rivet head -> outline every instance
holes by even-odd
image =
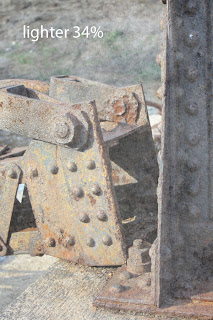
[[[16,171],[13,169],[9,169],[7,173],[10,178],[13,179],[17,179],[18,176]]]
[[[88,223],[90,220],[89,215],[87,213],[83,213],[79,215],[79,220],[84,223]]]
[[[189,0],[186,5],[186,12],[190,14],[196,14],[198,8],[198,4],[197,0]]]
[[[200,190],[200,185],[197,183],[195,184],[188,185],[187,192],[187,193],[193,197],[197,196],[199,194]]]
[[[96,164],[94,160],[91,160],[87,161],[86,165],[89,170],[94,170],[96,168]]]
[[[88,238],[87,242],[87,246],[92,247],[96,246],[95,245],[95,242],[93,238],[89,237],[91,238]]]
[[[125,271],[121,273],[119,277],[121,281],[122,280],[127,280],[132,278],[133,276],[133,274],[128,271]]]
[[[63,245],[65,248],[69,248],[70,246],[74,246],[75,244],[75,238],[73,236],[70,236],[66,237],[63,241]]]
[[[67,166],[68,170],[72,172],[76,172],[77,170],[77,166],[75,162],[68,162]]]
[[[0,252],[4,251],[3,250],[3,246],[1,244],[0,246]]]
[[[58,167],[56,165],[52,165],[50,169],[51,173],[53,174],[57,174],[58,172]]]
[[[187,70],[185,74],[185,76],[190,82],[194,82],[198,77],[198,70],[195,68],[191,68]]]
[[[176,97],[177,99],[181,99],[182,98],[184,94],[184,90],[183,89],[179,87],[179,88],[176,89]]]
[[[163,91],[162,87],[159,87],[157,91],[157,96],[161,101],[163,97]]]
[[[123,285],[119,284],[113,284],[115,285],[111,286],[110,291],[116,293],[120,293],[124,291],[125,289],[125,287]]]
[[[99,185],[97,184],[95,184],[92,188],[92,192],[93,194],[98,196],[101,195],[102,190],[101,189]]]
[[[84,196],[84,192],[82,188],[80,187],[78,187],[74,189],[74,195],[79,198],[82,198]]]
[[[104,245],[108,246],[112,245],[112,240],[110,236],[106,235],[104,235],[102,239],[102,241]]]
[[[97,216],[98,220],[102,221],[106,221],[107,220],[107,216],[105,212],[103,211],[99,211],[97,214]]]
[[[38,171],[35,167],[35,169],[32,169],[31,172],[32,177],[37,177],[38,175]]]
[[[190,32],[186,34],[185,37],[185,42],[188,47],[194,47],[198,44],[199,40],[199,37],[197,33],[193,32]]]
[[[183,61],[184,59],[183,54],[181,52],[177,52],[176,55],[176,64],[180,65]]]
[[[186,162],[187,169],[192,172],[194,172],[198,170],[200,166],[199,162],[198,160],[194,158],[195,159],[191,159]]]
[[[55,247],[56,246],[56,242],[54,238],[48,238],[46,242],[49,247]]]
[[[197,206],[193,205],[189,207],[189,211],[190,215],[194,217],[194,218],[198,218],[199,217],[201,212],[200,211],[200,210]]]
[[[194,146],[198,144],[200,139],[200,135],[199,134],[195,132],[191,132],[187,137],[187,141],[190,145]]]
[[[198,112],[198,105],[195,103],[189,103],[191,104],[187,104],[185,108],[186,108],[186,112],[191,115],[196,115]]]
[[[64,139],[62,138],[66,138],[70,132],[70,130],[68,124],[66,122],[62,122],[58,121],[55,125],[55,132],[56,136],[59,136],[57,137]]]

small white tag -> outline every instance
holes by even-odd
[[[19,202],[22,203],[23,196],[24,192],[25,184],[19,184],[16,197]]]

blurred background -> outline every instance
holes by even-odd
[[[73,75],[121,87],[139,83],[143,84],[146,100],[159,103],[156,92],[160,84],[160,68],[156,63],[156,56],[159,52],[162,40],[160,24],[164,7],[161,0],[36,0],[1,0],[0,7],[0,79],[15,78],[37,79],[48,82],[51,75]],[[21,255],[13,257],[0,258],[0,313],[4,310],[8,304],[41,275],[57,259],[50,257],[33,257]],[[83,29],[86,25],[100,27],[104,34],[102,39],[92,37],[88,39],[82,36],[76,40],[70,36],[66,39],[41,39],[36,42],[23,38],[23,24],[29,25],[31,29],[38,28],[42,25],[46,28],[71,28],[76,25]],[[16,136],[0,130],[0,145],[21,146],[26,146],[30,142],[26,137]],[[154,132],[159,121],[157,110],[149,107],[149,113]]]

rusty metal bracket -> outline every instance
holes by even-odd
[[[94,102],[71,105],[67,105],[34,90],[27,88],[23,85],[5,87],[0,91],[1,111],[0,127],[17,133],[26,135],[38,140],[33,140],[25,154],[19,163],[23,173],[20,183],[24,182],[27,186],[42,246],[39,250],[37,233],[34,236],[33,247],[40,253],[44,252],[61,258],[89,265],[120,265],[125,263],[125,247],[118,207],[113,188],[111,176],[111,170]],[[7,244],[9,253],[13,252],[15,247],[18,252],[28,251],[32,246],[27,240],[22,240],[22,248],[14,244],[17,235],[13,235]],[[25,231],[19,235],[29,240],[29,233]],[[5,230],[8,237],[9,224]],[[7,215],[8,224],[12,215]]]

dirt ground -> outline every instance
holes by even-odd
[[[162,15],[163,6],[161,0],[102,0],[98,1],[92,0],[36,0],[32,1],[26,0],[0,0],[0,79],[11,78],[23,78],[44,80],[48,81],[51,75],[68,74],[78,76],[118,86],[126,86],[142,82],[147,99],[159,102],[156,96],[156,91],[160,84],[160,67],[156,65],[155,58],[160,50],[161,40],[160,22]],[[42,275],[55,260],[54,258],[45,256],[41,257],[20,256],[1,258],[0,263],[0,313],[14,299],[41,275]],[[87,26],[100,26],[105,35],[102,39],[81,37],[77,39],[44,39],[34,43],[28,39],[23,39],[22,30],[24,23],[32,28],[37,28],[42,24],[46,27],[69,28],[75,25],[82,27]],[[13,146],[25,145],[30,141],[23,137],[19,137],[0,131],[0,144],[9,144]]]

